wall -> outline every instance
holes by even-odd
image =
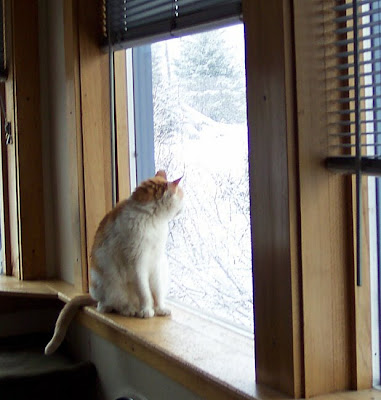
[[[135,400],[167,400],[171,399],[182,400],[199,400],[201,399],[177,383],[171,380],[156,370],[120,349],[112,343],[106,341],[100,337],[77,323],[73,323],[69,331],[67,336],[69,347],[73,353],[78,355],[82,359],[90,359],[96,366],[100,380],[99,392],[101,400],[113,400],[123,396],[132,398]]]
[[[41,299],[34,297],[29,297],[9,296],[2,294],[0,297],[0,338],[34,333],[49,332],[53,330],[58,311],[63,307],[61,302],[49,299]]]
[[[79,209],[78,200],[78,173],[75,123],[73,127],[73,119],[75,115],[73,101],[74,96],[72,83],[67,80],[68,72],[65,67],[65,47],[63,17],[63,0],[39,0],[40,32],[40,66],[41,88],[41,107],[42,111],[44,187],[45,206],[47,267],[48,275],[58,277],[74,285],[74,268],[81,262]]]
[[[40,35],[39,40],[40,56],[41,98],[43,141],[44,192],[46,227],[46,247],[48,276],[62,279],[70,283],[75,284],[74,271],[81,259],[81,249],[79,205],[77,200],[79,195],[77,154],[75,125],[73,121],[75,114],[73,84],[70,79],[70,72],[66,69],[65,40],[63,0],[39,0],[39,17]],[[172,381],[157,371],[78,324],[73,324],[68,336],[72,353],[83,359],[89,359],[95,363],[100,377],[100,399],[112,400],[120,396],[131,396],[136,400],[150,400],[171,399],[194,400],[200,399],[180,385]],[[48,320],[43,326],[51,326],[51,314],[47,314]],[[15,315],[12,325],[17,323]]]

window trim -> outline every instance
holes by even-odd
[[[3,264],[2,273],[6,275],[11,275],[11,264],[9,247],[10,245],[9,213],[8,174],[7,151],[6,145],[4,140],[1,140],[0,148],[0,166],[1,164],[0,189],[1,208],[0,215],[1,225],[0,229],[1,247],[0,251]],[[1,112],[0,123],[0,137],[4,137],[4,130],[5,122],[4,117]],[[5,84],[0,84],[0,95],[5,103]]]
[[[152,52],[155,45],[159,43],[168,43],[168,39],[164,39],[164,41],[148,43],[142,46],[132,48],[127,50],[132,52],[133,60],[133,82],[127,82],[135,88],[139,84],[139,90],[134,90],[134,96],[129,99],[135,109],[136,130],[134,130],[136,145],[136,157],[134,158],[137,169],[136,177],[138,182],[148,179],[153,176],[160,166],[155,166],[155,150],[154,108],[154,101],[153,97],[154,89],[152,83],[153,75]],[[210,34],[237,26],[243,27],[242,21],[237,20],[236,25],[229,24],[225,19],[220,25],[216,25],[206,33]],[[207,310],[200,308],[200,306],[192,306],[171,295],[170,299],[181,307],[197,310],[201,314],[207,313]],[[247,320],[250,320],[249,326],[241,328],[250,331],[253,327],[253,306],[247,316]],[[252,278],[252,264],[251,262],[244,266]],[[226,323],[234,324],[233,319],[226,316]],[[242,139],[246,141],[246,146],[248,145],[247,130]],[[195,33],[188,32],[191,35],[201,35],[196,29]],[[166,172],[173,177],[174,171],[170,170]],[[209,309],[208,314],[213,317],[214,312]],[[251,288],[248,294],[252,297],[253,293]],[[251,227],[247,225],[248,230],[251,236]],[[242,100],[246,103],[246,92]],[[240,40],[244,41],[243,31]],[[248,157],[245,162],[248,169]],[[248,156],[248,149],[246,148],[246,156]],[[234,125],[230,129],[234,131]],[[115,75],[115,79],[120,78]],[[181,170],[176,172],[181,174]],[[220,318],[216,316],[216,321]],[[244,65],[241,66],[243,71]]]
[[[243,336],[221,325],[217,325],[209,320],[179,308],[171,304],[173,315],[167,318],[153,318],[149,320],[125,317],[115,314],[101,314],[93,307],[86,307],[78,313],[75,321],[107,340],[115,344],[132,356],[141,360],[190,390],[201,398],[225,400],[255,399],[258,391],[254,384],[254,359],[251,353],[253,349],[251,338]],[[58,299],[66,303],[80,292],[75,287],[62,281],[47,281],[21,282],[14,278],[0,276],[0,301],[2,295],[53,299]],[[229,337],[228,344],[220,339]],[[179,341],[167,340],[176,336]],[[157,335],[151,335],[154,330]]]
[[[370,327],[369,257],[365,248],[363,256],[364,271],[363,286],[359,289],[355,284],[355,255],[353,222],[353,184],[351,178],[334,174],[324,170],[322,163],[329,150],[329,111],[336,94],[334,90],[337,70],[334,66],[334,59],[319,43],[326,36],[328,43],[334,29],[332,25],[334,0],[322,1],[314,4],[297,0],[294,4],[295,46],[297,107],[300,220],[301,267],[303,298],[303,355],[305,396],[311,396],[345,388],[356,390],[372,387]],[[316,21],[321,21],[321,15],[326,19],[319,25]],[[317,355],[324,354],[324,358]]]
[[[151,46],[150,44],[132,48],[132,65],[133,81],[145,86],[136,91],[136,85],[133,84],[134,89],[133,93],[134,111],[135,140],[136,178],[136,182],[140,182],[151,177],[155,174],[154,149],[154,131],[153,108],[153,100],[149,93],[152,93],[152,71],[150,67],[152,64]],[[143,116],[138,110],[146,110]],[[138,132],[144,132],[144,135],[139,135]]]
[[[360,292],[354,285],[353,236],[347,218],[352,210],[342,210],[342,205],[352,201],[351,182],[344,177],[338,177],[325,170],[319,163],[327,153],[327,105],[323,85],[316,77],[316,71],[326,73],[326,66],[321,47],[310,45],[321,41],[325,26],[314,26],[315,17],[329,10],[334,0],[305,1],[301,0],[270,0],[263,2],[243,0],[247,58],[247,76],[251,165],[258,164],[264,173],[259,176],[252,170],[250,174],[256,237],[255,249],[256,321],[256,345],[259,350],[256,360],[257,384],[275,388],[293,397],[310,396],[336,391],[371,387],[370,348],[366,333],[368,326],[367,315],[359,312],[369,308],[367,287]],[[83,169],[83,198],[85,214],[82,230],[85,249],[89,251],[98,222],[111,207],[111,171],[108,104],[108,56],[102,52],[93,36],[99,26],[101,7],[94,7],[94,0],[72,1],[71,6],[78,11],[78,24],[72,27],[78,38],[79,67],[78,72],[80,131],[76,131],[83,146],[83,159],[78,161]],[[40,180],[38,170],[25,172],[25,166],[14,164],[21,168],[18,173],[23,178],[29,174]],[[7,85],[7,97],[14,98],[13,80]],[[25,184],[12,175],[15,192]],[[27,236],[21,235],[21,245],[32,245]],[[38,44],[25,41],[24,47],[38,48]],[[331,245],[335,241],[340,243],[335,250]],[[12,107],[12,118],[19,118]],[[31,146],[36,157],[40,151]],[[29,83],[36,86],[38,81],[31,79]],[[328,222],[326,226],[320,224],[322,218]],[[14,239],[19,243],[18,231]],[[11,216],[17,215],[17,208]]]
[[[6,23],[7,37],[8,78],[5,84],[6,98],[7,119],[11,124],[13,143],[7,146],[8,180],[10,244],[8,248],[12,274],[22,279],[43,279],[46,275],[45,240],[43,185],[42,149],[40,102],[40,78],[38,48],[38,2],[31,2],[26,14],[23,2],[11,0],[5,0],[5,11],[7,21],[12,21],[12,25]],[[24,63],[27,58],[29,63]]]

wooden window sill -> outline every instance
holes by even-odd
[[[172,317],[154,318],[145,320],[124,317],[114,314],[101,314],[92,307],[85,307],[76,318],[78,322],[165,374],[205,399],[223,399],[286,400],[289,398],[254,382],[254,351],[252,338],[240,334],[209,320],[171,305]],[[62,281],[20,281],[11,277],[0,276],[0,294],[31,297],[56,298],[66,302],[79,293],[73,286]],[[348,392],[316,397],[316,400],[381,400],[381,392],[373,389],[359,392]]]
[[[212,399],[255,399],[254,343],[252,338],[242,335],[194,314],[171,305],[172,313],[171,317],[145,319],[129,318],[114,314],[101,314],[93,307],[86,307],[77,315],[76,320],[105,339],[112,342],[186,387],[203,398]],[[14,278],[2,276],[0,280],[0,294],[57,298],[66,302],[79,293],[73,286],[62,281],[20,281]]]

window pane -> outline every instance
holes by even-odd
[[[155,169],[166,169],[170,178],[175,179],[184,174],[182,183],[186,197],[186,205],[181,215],[172,223],[167,252],[170,264],[171,280],[170,297],[203,312],[249,329],[253,330],[253,306],[248,164],[248,135],[247,131],[243,25],[232,27],[158,43],[151,46]]]
[[[381,157],[381,133],[380,90],[381,76],[374,71],[380,71],[380,46],[381,42],[380,37],[380,31],[381,1],[375,1],[370,4],[365,3],[361,7],[361,11],[364,15],[361,19],[361,23],[367,27],[363,29],[363,36],[367,38],[362,44],[363,51],[364,69],[369,75],[364,78],[364,82],[367,86],[365,90],[365,95],[368,99],[365,102],[366,113],[365,118],[368,121],[366,125],[367,141],[368,146],[367,151],[367,155],[377,158]],[[381,288],[380,284],[381,248],[381,183],[380,178],[368,177],[369,232],[370,271],[371,285],[372,338],[373,370],[373,382],[376,386],[380,384],[380,305]]]

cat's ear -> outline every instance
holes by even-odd
[[[179,178],[171,183],[173,184],[171,185],[174,185],[176,188],[180,182],[181,181],[183,177],[181,177]]]
[[[174,193],[176,193],[177,188],[182,178],[183,177],[181,177],[176,180],[172,182],[171,181],[168,185],[168,188]]]
[[[159,176],[165,179],[166,180],[167,180],[167,176],[165,171],[163,170],[159,170],[156,174],[155,176]]]

